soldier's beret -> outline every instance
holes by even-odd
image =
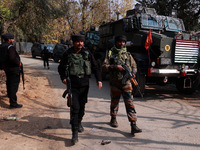
[[[125,41],[126,43],[127,39],[126,36],[122,35],[118,36],[115,37],[115,42],[120,41]]]
[[[80,34],[75,34],[71,36],[72,41],[74,42],[79,41],[83,41],[84,43],[85,39],[85,36]]]
[[[2,37],[4,40],[13,39],[14,39],[14,35],[9,33],[5,33],[7,34],[3,34]]]

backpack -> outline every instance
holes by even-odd
[[[8,50],[11,45],[7,43],[4,43],[0,45],[0,70],[4,69],[3,68],[3,64],[4,65],[8,58]]]

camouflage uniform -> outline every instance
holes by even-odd
[[[126,108],[127,115],[130,122],[135,121],[133,122],[137,121],[136,113],[134,103],[133,105],[132,89],[132,85],[129,79],[124,86],[123,84],[122,86],[123,72],[116,71],[115,65],[122,65],[121,61],[122,59],[132,72],[134,74],[136,74],[137,70],[137,66],[135,61],[129,52],[127,52],[126,48],[120,49],[118,49],[114,46],[108,53],[105,60],[104,59],[103,70],[110,73],[110,88],[111,100],[110,113],[111,117],[115,117],[116,118],[118,112],[120,97],[122,94]]]

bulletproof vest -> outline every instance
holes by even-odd
[[[91,64],[89,60],[89,52],[87,51],[83,51],[85,52],[77,53],[69,53],[68,56],[68,60],[69,68],[68,68],[70,76],[71,75],[76,76],[80,78],[82,78],[86,75],[91,75]]]
[[[110,49],[109,53],[110,57],[109,55],[110,59],[109,58],[111,66],[112,64],[115,65],[121,65],[125,63],[129,68],[132,72],[132,70],[130,62],[130,56],[128,55],[132,55],[128,52],[126,52],[118,51],[120,52],[112,51]],[[124,74],[124,72],[120,72],[116,70],[115,70],[111,72],[110,73],[111,78],[118,80],[121,80],[123,78]]]

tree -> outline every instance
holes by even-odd
[[[128,9],[132,9],[134,5],[133,0],[126,0],[122,1],[118,0],[1,0],[0,5],[0,10],[1,14],[0,17],[0,25],[4,28],[4,32],[10,31],[18,36],[15,37],[27,39],[29,41],[33,42],[37,41],[42,42],[52,42],[57,43],[61,39],[68,39],[72,34],[77,33],[81,31],[88,31],[92,25],[93,26],[97,27],[103,22],[107,22],[113,19],[116,20],[116,12],[120,12],[120,16],[124,18],[125,13]]]
[[[61,1],[62,11],[66,12],[66,16],[67,24],[69,28],[68,35],[75,34],[73,33],[77,33],[80,31],[88,31],[92,25],[93,26],[97,27],[103,22],[107,22],[111,20],[112,19],[116,19],[116,12],[120,12],[121,16],[125,16],[125,12],[129,9],[132,9],[134,5],[133,0],[126,0],[122,1],[116,0],[117,1],[109,0],[72,0],[70,1],[64,0]]]
[[[126,0],[122,1],[116,0],[113,2],[114,6],[113,10],[115,18],[114,16],[115,19],[117,15],[115,14],[119,12],[121,16],[121,17],[125,17],[126,15],[127,10],[133,9],[134,5],[135,5],[134,0]]]
[[[2,1],[0,4],[0,35],[5,32],[5,26],[8,26],[9,22],[9,20],[13,19],[12,18],[12,15],[10,9],[5,7],[4,8],[5,1]]]
[[[14,30],[16,32],[20,33],[26,37],[29,41],[41,41],[42,38],[45,32],[45,31],[49,30],[47,25],[49,21],[49,19],[53,19],[57,18],[59,14],[61,14],[59,10],[55,9],[52,2],[47,0],[13,0],[15,1],[11,1],[8,3],[3,3],[4,8],[8,8],[12,13],[13,17],[9,20],[7,20],[7,24],[10,24],[7,26],[4,24],[5,31],[9,30]]]

